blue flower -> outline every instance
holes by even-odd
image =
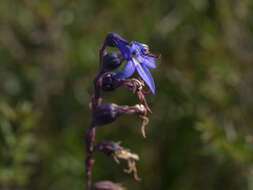
[[[117,47],[120,51],[123,57],[127,62],[127,63],[115,76],[116,78],[121,79],[128,78],[134,74],[134,73],[136,69],[139,75],[145,82],[153,93],[155,93],[155,85],[154,80],[149,70],[151,68],[156,68],[155,61],[156,56],[152,55],[149,51],[149,49],[147,45],[138,42],[132,41],[134,42],[129,42],[127,41],[117,34],[113,33],[109,33],[106,38],[106,42],[108,46]]]
[[[117,78],[127,78],[133,75],[136,69],[139,75],[145,82],[153,93],[155,93],[155,85],[154,80],[149,70],[151,68],[156,68],[155,62],[155,58],[149,53],[149,49],[147,45],[139,43],[140,42],[130,42],[129,44],[125,45],[125,43],[121,43],[121,41],[116,41],[116,46],[120,49],[121,53],[125,60],[127,60],[127,64],[124,66],[122,70],[118,72],[115,76]]]

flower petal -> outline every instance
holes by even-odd
[[[126,42],[119,40],[116,41],[116,46],[120,51],[124,59],[129,60],[130,60],[131,56],[131,49],[126,43]]]
[[[131,61],[127,61],[129,62],[124,66],[122,70],[121,70],[117,73],[115,73],[117,74],[113,76],[116,78],[121,79],[130,77],[134,72],[135,70],[135,66],[132,60],[129,60]]]
[[[149,49],[147,45],[146,44],[142,44],[138,42],[133,41],[135,42],[130,42],[130,44],[131,48],[136,50],[136,52],[135,56],[137,56],[137,57],[139,61],[139,62],[143,63],[146,67],[151,68],[156,68],[155,60],[154,58],[147,55],[146,54],[149,50],[147,49]]]
[[[147,56],[139,56],[138,58],[142,64],[144,64],[146,67],[154,69],[152,68],[156,68],[155,59],[151,57]]]
[[[151,74],[144,64],[138,64],[137,63],[136,68],[140,76],[145,82],[149,87],[153,94],[154,92],[155,94],[155,85],[154,80]]]

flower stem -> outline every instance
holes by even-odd
[[[92,182],[92,167],[94,163],[94,161],[92,157],[92,155],[94,147],[93,142],[94,142],[96,129],[93,125],[90,125],[86,133],[86,158],[85,162],[86,166],[85,170],[86,184],[86,190],[91,190]]]
[[[92,121],[87,130],[85,138],[86,140],[86,151],[85,168],[86,188],[86,190],[91,190],[92,186],[92,167],[94,163],[94,159],[92,157],[92,152],[93,154],[95,136],[96,132],[96,128],[94,125],[93,121]],[[98,84],[97,84],[100,77],[103,72],[103,57],[105,53],[106,44],[104,42],[99,52],[99,71],[95,78],[94,79],[94,94],[92,97],[92,106],[91,111],[92,109],[92,116],[94,112],[94,111],[96,108],[101,102],[100,94],[100,90]]]

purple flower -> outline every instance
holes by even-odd
[[[122,70],[117,73],[116,73],[115,77],[119,79],[127,78],[133,75],[136,69],[141,78],[143,79],[153,93],[155,93],[155,85],[154,80],[149,70],[151,68],[156,68],[155,62],[155,58],[157,58],[149,52],[149,49],[147,45],[138,42],[132,41],[134,42],[128,42],[121,37],[117,34],[113,33],[109,33],[107,37],[106,42],[107,42],[109,46],[117,47],[120,51],[123,57],[127,62],[127,63],[123,68]]]

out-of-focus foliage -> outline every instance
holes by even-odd
[[[127,116],[121,118],[112,125],[98,128],[96,140],[109,140],[122,141],[123,145],[140,154],[141,160],[137,165],[142,181],[136,182],[128,175],[122,172],[122,168],[104,155],[97,153],[94,169],[94,181],[109,180],[122,183],[130,189],[211,190],[253,190],[253,108],[253,64],[253,1],[247,0],[148,0],[144,1],[116,0],[81,0],[0,0],[0,160],[0,189],[5,190],[33,189],[62,190],[79,190],[84,188],[84,136],[85,128],[91,120],[88,106],[92,89],[92,79],[97,71],[99,46],[108,32],[116,32],[128,39],[142,42],[150,45],[152,51],[162,55],[158,68],[153,71],[157,86],[157,94],[149,98],[154,113],[147,129],[147,140],[141,137],[138,120]],[[136,98],[125,90],[119,89],[114,93],[105,93],[105,101],[124,104],[135,104]]]

